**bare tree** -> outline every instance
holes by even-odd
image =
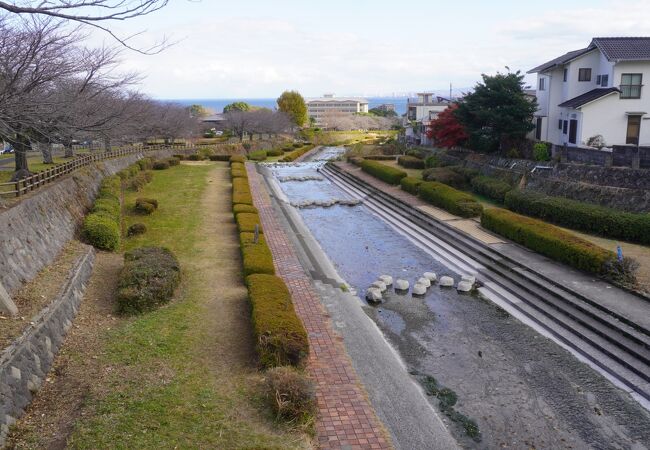
[[[144,49],[134,48],[127,42],[143,32],[139,32],[129,36],[121,37],[114,33],[109,27],[111,22],[120,22],[139,17],[146,16],[163,8],[168,4],[170,0],[61,0],[55,1],[33,0],[13,1],[0,1],[0,9],[14,14],[42,16],[74,22],[96,28],[108,34],[118,42],[126,47],[144,54],[153,54],[158,53],[168,46],[168,42],[166,38],[151,47]]]

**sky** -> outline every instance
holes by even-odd
[[[650,36],[650,0],[492,1],[465,0],[439,1],[330,0],[318,2],[307,0],[171,0],[167,7],[149,16],[113,25],[112,29],[123,36],[143,32],[131,41],[132,45],[144,47],[165,37],[176,43],[158,55],[146,56],[130,51],[122,52],[123,68],[140,72],[145,77],[139,89],[154,98],[167,99],[212,98],[274,98],[287,89],[297,90],[307,97],[320,96],[325,93],[372,96],[419,92],[425,90],[448,90],[451,82],[455,88],[467,88],[479,81],[482,73],[491,74],[508,69],[525,71],[568,51],[585,47],[593,36]],[[92,33],[91,43],[110,42],[104,34]],[[534,77],[528,76],[527,81],[534,85]]]

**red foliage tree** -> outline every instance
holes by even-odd
[[[460,123],[453,112],[458,108],[458,104],[451,104],[432,121],[426,131],[427,137],[434,140],[436,145],[441,147],[450,148],[460,145],[466,141],[468,137],[464,127]]]

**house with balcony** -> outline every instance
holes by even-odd
[[[407,99],[407,110],[405,116],[405,134],[407,142],[419,145],[432,145],[433,143],[426,135],[426,131],[432,121],[443,111],[450,105],[450,100],[437,96],[432,93],[425,92],[417,94],[417,99]]]
[[[537,94],[538,110],[535,115],[535,139],[561,146],[587,146],[594,142],[594,136],[602,136],[605,146],[623,145],[650,146],[650,93],[643,83],[650,80],[650,37],[597,37],[585,48],[571,51],[532,69],[528,72],[537,74]]]

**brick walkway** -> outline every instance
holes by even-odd
[[[272,252],[277,273],[286,283],[292,295],[295,308],[309,335],[310,351],[307,368],[317,385],[316,393],[319,412],[316,424],[317,436],[319,447],[325,449],[388,449],[392,447],[388,440],[387,435],[368,400],[345,349],[340,336],[333,330],[331,322],[298,258],[290,241],[274,215],[270,199],[254,166],[247,164],[250,185],[255,205],[259,211],[265,238]]]

